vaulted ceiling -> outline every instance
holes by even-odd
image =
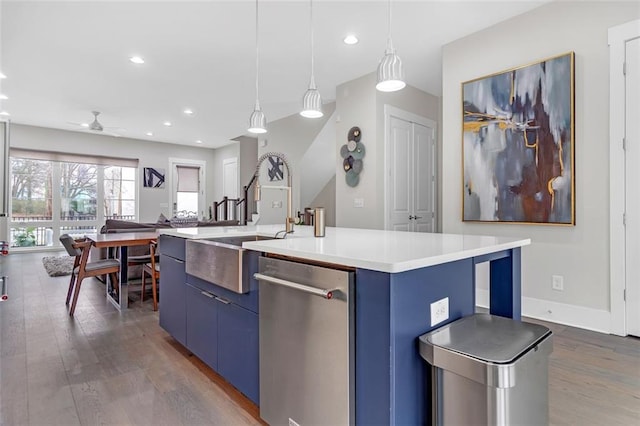
[[[255,99],[255,1],[39,1],[5,1],[0,2],[0,71],[8,77],[0,81],[0,92],[10,99],[0,101],[0,109],[9,112],[12,122],[68,130],[88,131],[76,123],[91,123],[91,111],[101,111],[100,121],[108,132],[132,138],[195,145],[198,139],[206,147],[219,147],[244,134]],[[441,97],[441,47],[447,43],[539,6],[546,1],[396,1],[392,2],[392,33],[394,45],[405,66],[407,84]],[[375,71],[386,47],[388,7],[387,1],[331,1],[317,0],[313,2],[314,18],[316,82],[325,103],[334,100],[337,85]],[[269,122],[299,112],[302,97],[309,83],[310,69],[309,0],[275,1],[259,1],[260,102]],[[342,43],[346,34],[355,34],[361,42],[350,46]],[[130,63],[129,56],[140,55],[146,61],[142,66]],[[193,115],[184,114],[184,108],[191,108]],[[164,121],[171,121],[172,127],[163,126]]]

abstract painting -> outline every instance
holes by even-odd
[[[165,170],[160,168],[143,168],[143,186],[146,188],[164,188],[165,180]]]
[[[462,83],[463,111],[463,221],[469,221],[575,225],[574,132],[574,53],[572,52],[538,62]]]
[[[268,174],[270,181],[278,181],[283,180],[284,172],[283,167],[283,163],[281,159],[275,156],[268,157],[269,162],[268,167]]]

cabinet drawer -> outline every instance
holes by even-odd
[[[214,294],[219,297],[238,305],[253,312],[258,313],[258,282],[253,277],[253,273],[246,278],[250,280],[249,287],[249,293],[239,294],[194,276],[187,274],[187,283],[193,286]]]
[[[159,240],[159,250],[160,254],[164,254],[183,261],[185,260],[185,244],[186,240],[183,238],[175,237],[167,235],[160,235]]]
[[[193,286],[187,284],[186,288],[187,310],[186,314],[187,332],[187,348],[213,369],[218,370],[218,306],[220,302],[216,301],[215,296],[207,292]]]

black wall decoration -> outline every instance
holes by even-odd
[[[345,178],[347,185],[351,187],[357,186],[359,182],[359,175],[363,168],[363,158],[365,154],[365,148],[361,140],[361,131],[359,127],[353,127],[348,131],[347,143],[341,147],[340,153],[343,159],[343,169],[346,173]]]
[[[270,181],[278,181],[283,180],[283,163],[281,159],[274,156],[268,158],[269,162],[268,167],[268,174]]]
[[[164,188],[165,180],[165,170],[161,168],[143,168],[143,186],[146,188]]]

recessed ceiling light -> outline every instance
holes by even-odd
[[[143,58],[139,56],[132,56],[129,58],[130,62],[131,62],[135,64],[144,64],[145,62]]]
[[[168,127],[172,126],[172,123],[168,121],[165,121],[163,124],[163,125]]]
[[[153,136],[153,133],[151,132],[147,132],[146,135],[149,136]]]
[[[4,95],[5,94],[0,94],[0,100],[7,100],[9,99],[8,96]]]
[[[89,126],[89,124],[87,123],[81,123],[81,125],[80,123],[81,127],[88,128]]]
[[[10,116],[10,114],[6,111],[2,111],[1,113],[0,111],[0,116]]]
[[[193,110],[189,109],[190,108],[186,108],[183,112],[185,113],[183,114],[191,115],[193,114]]]
[[[345,37],[343,41],[344,41],[345,44],[349,45],[353,45],[358,43],[359,41],[359,39],[354,35],[350,34]]]
[[[202,140],[196,140],[195,142],[198,144],[202,144],[203,143]]]
[[[5,79],[7,78],[6,75],[4,75],[1,71],[0,74],[0,79]]]

